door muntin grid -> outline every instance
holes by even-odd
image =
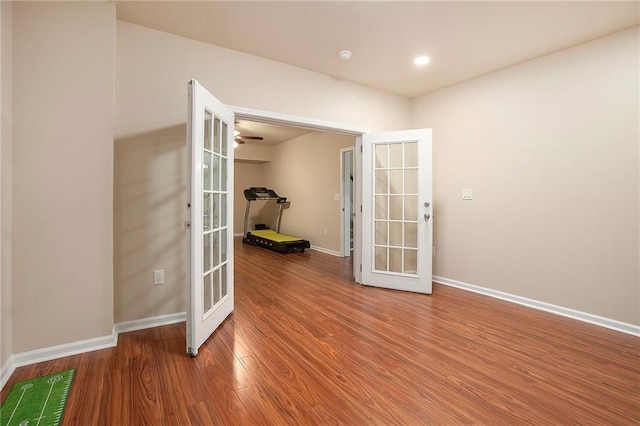
[[[373,145],[373,197],[372,204],[374,212],[372,233],[373,237],[372,263],[374,272],[393,275],[418,276],[418,206],[419,183],[418,160],[418,141],[404,141],[402,142],[378,142]]]
[[[202,272],[203,286],[203,317],[207,318],[228,295],[227,274],[228,263],[227,248],[228,239],[227,210],[228,188],[226,176],[228,164],[227,146],[227,123],[205,109],[203,152],[202,184],[203,240],[203,268]]]

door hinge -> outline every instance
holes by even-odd
[[[363,147],[361,144],[360,148],[361,154],[363,151]]]
[[[184,225],[185,230],[190,230],[191,228],[191,223],[190,221],[186,221],[185,220]]]
[[[187,203],[187,207],[190,208],[191,208],[191,203],[189,203],[191,202]]]
[[[359,265],[360,268],[360,272],[362,272],[362,264]]]
[[[362,204],[361,206],[360,204],[360,208],[361,214],[363,211]]]

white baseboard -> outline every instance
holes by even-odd
[[[166,325],[182,322],[186,321],[186,312],[175,313],[127,321],[116,323],[115,328],[117,334],[127,332],[150,328]]]
[[[434,275],[432,279],[434,282],[489,296],[536,309],[556,314],[599,326],[632,335],[640,337],[640,326],[638,326],[580,311],[523,297],[454,280]]]
[[[242,237],[245,235],[242,233],[234,233],[234,237]]]
[[[109,335],[43,348],[11,355],[5,366],[3,366],[1,375],[2,381],[0,388],[4,385],[16,368],[41,362],[92,351],[113,347],[117,345],[117,335],[114,328],[113,334]]]
[[[185,311],[179,313],[169,314],[129,321],[126,321],[115,324],[112,335],[105,336],[69,343],[35,350],[12,355],[0,369],[0,389],[2,389],[15,370],[16,368],[36,363],[92,351],[113,347],[117,345],[118,337],[119,333],[132,331],[176,323],[185,321],[186,317]]]
[[[311,245],[310,249],[313,250],[338,257],[342,257],[340,255],[340,252],[333,250],[328,249],[312,245]]]
[[[13,373],[16,367],[13,354],[5,363],[0,369],[0,389],[2,389],[6,383]]]

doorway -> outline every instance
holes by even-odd
[[[236,120],[243,120],[301,128],[319,132],[329,132],[353,136],[355,140],[352,150],[353,154],[352,159],[353,166],[352,171],[354,181],[353,186],[352,197],[354,205],[361,205],[361,200],[360,187],[358,179],[361,164],[360,147],[362,143],[362,134],[369,133],[368,129],[360,128],[339,123],[335,123],[312,119],[235,106],[228,106],[234,112]],[[353,273],[356,282],[361,282],[361,271],[359,265],[361,264],[360,231],[360,223],[361,217],[358,209],[355,209],[353,220]]]

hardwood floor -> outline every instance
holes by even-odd
[[[236,309],[193,359],[185,354],[185,323],[120,334],[118,347],[18,368],[2,391],[3,400],[14,382],[69,368],[77,368],[63,423],[67,425],[309,425],[324,424],[371,425],[473,424],[640,424],[640,339],[558,316],[441,285],[434,285],[434,294],[429,296],[358,286],[351,281],[350,261],[311,251],[302,254],[282,255],[236,242]]]

